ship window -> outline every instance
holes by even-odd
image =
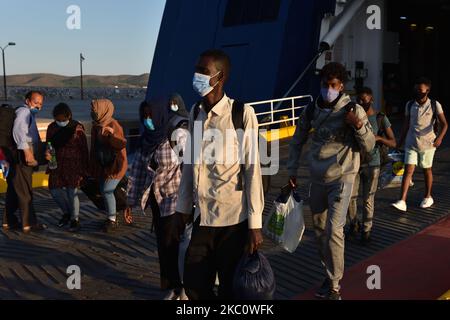
[[[281,0],[228,0],[223,25],[227,27],[243,25],[277,21],[281,4]]]

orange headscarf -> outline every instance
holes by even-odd
[[[113,121],[114,107],[113,103],[110,100],[106,99],[100,99],[96,100],[93,100],[91,104],[91,111],[96,114],[97,119],[93,121],[93,125],[100,127],[104,127],[111,123]]]

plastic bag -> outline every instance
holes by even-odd
[[[305,224],[303,214],[303,202],[296,192],[292,192],[287,198],[282,194],[275,202],[271,213],[265,223],[264,230],[265,235],[281,246],[284,249],[291,253],[295,252],[302,238],[305,228]]]
[[[403,162],[405,157],[405,154],[403,152],[397,151],[395,151],[388,154],[388,158],[393,162]]]
[[[400,161],[396,161],[391,163],[385,167],[380,175],[379,180],[378,189],[398,188],[402,185],[404,170],[404,163]],[[411,180],[410,186],[414,186],[414,184]],[[395,158],[391,160],[398,160],[398,158]]]
[[[237,266],[233,281],[233,286],[234,298],[238,300],[273,300],[275,292],[276,286],[274,274],[269,262],[260,252],[256,252],[250,255],[246,253]]]

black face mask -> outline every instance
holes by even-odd
[[[371,108],[372,104],[373,103],[368,103],[366,104],[362,104],[362,106],[366,112]]]
[[[428,92],[425,93],[419,92],[416,91],[415,94],[415,98],[418,100],[422,100],[426,98],[428,94]]]
[[[362,102],[364,101],[359,100],[357,101],[359,105],[363,107],[366,112],[369,110],[372,105],[372,102],[366,103]]]
[[[91,117],[93,121],[97,121],[98,119],[98,117],[96,113],[95,112],[91,112]]]

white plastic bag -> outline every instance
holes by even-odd
[[[285,203],[281,195],[275,202],[272,211],[265,223],[264,230],[265,235],[281,246],[284,249],[291,253],[295,252],[302,238],[305,228],[303,213],[303,203],[295,192],[291,194]]]

